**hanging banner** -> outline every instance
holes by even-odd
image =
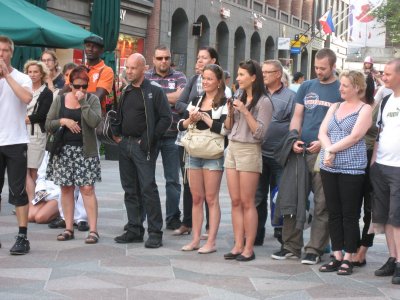
[[[384,4],[384,0],[349,0],[349,14],[348,18],[349,22],[348,26],[349,30],[348,39],[348,44],[349,48],[372,47],[385,48],[386,30],[384,23],[377,22],[376,17],[371,13],[378,7]]]

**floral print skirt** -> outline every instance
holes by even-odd
[[[49,163],[46,172],[46,179],[53,181],[56,185],[65,186],[78,186],[93,185],[97,181],[101,181],[101,174],[100,161],[98,156],[94,157],[84,157],[83,146],[78,146],[64,145],[59,155],[54,155],[53,159]]]

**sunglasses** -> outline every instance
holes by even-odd
[[[73,89],[82,89],[80,88],[87,89],[88,88],[88,84],[83,84],[81,85],[77,84],[73,84],[71,85],[75,88]]]
[[[160,61],[165,60],[165,61],[169,61],[171,57],[169,56],[165,56],[167,57],[156,57],[155,56],[156,60]]]

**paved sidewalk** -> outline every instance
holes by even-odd
[[[191,236],[174,237],[168,229],[164,231],[163,247],[156,249],[146,249],[143,244],[118,244],[113,241],[114,237],[122,233],[122,227],[127,222],[123,202],[123,193],[119,181],[118,163],[102,160],[102,172],[103,182],[97,185],[97,192],[99,203],[99,231],[101,238],[98,245],[84,245],[85,233],[75,231],[75,240],[64,242],[55,241],[60,230],[50,229],[45,225],[30,224],[28,234],[31,244],[31,252],[24,256],[11,256],[8,249],[13,245],[17,227],[16,219],[12,212],[13,207],[6,203],[7,194],[3,192],[3,200],[0,218],[0,240],[2,244],[0,251],[0,299],[164,299],[311,299],[400,299],[400,286],[395,286],[390,283],[391,278],[378,278],[373,275],[373,271],[381,266],[387,260],[387,252],[383,235],[376,237],[374,246],[368,253],[366,266],[362,268],[355,268],[353,276],[339,276],[335,274],[317,272],[319,266],[304,266],[297,260],[277,261],[270,258],[271,253],[279,249],[279,244],[272,236],[272,227],[268,227],[264,246],[255,247],[256,260],[246,263],[223,260],[223,254],[229,251],[233,240],[230,213],[230,202],[224,178],[220,196],[222,217],[218,237],[217,252],[209,255],[201,255],[196,252],[183,252],[179,249],[190,240]],[[165,192],[162,166],[159,160],[157,168],[157,180],[164,210]],[[330,259],[326,254],[323,261]]]

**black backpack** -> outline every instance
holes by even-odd
[[[381,104],[380,105],[380,118],[378,122],[379,127],[378,132],[376,139],[377,142],[379,142],[379,138],[382,126],[383,118],[383,111],[386,104],[391,95],[392,94],[385,96],[382,100]]]

